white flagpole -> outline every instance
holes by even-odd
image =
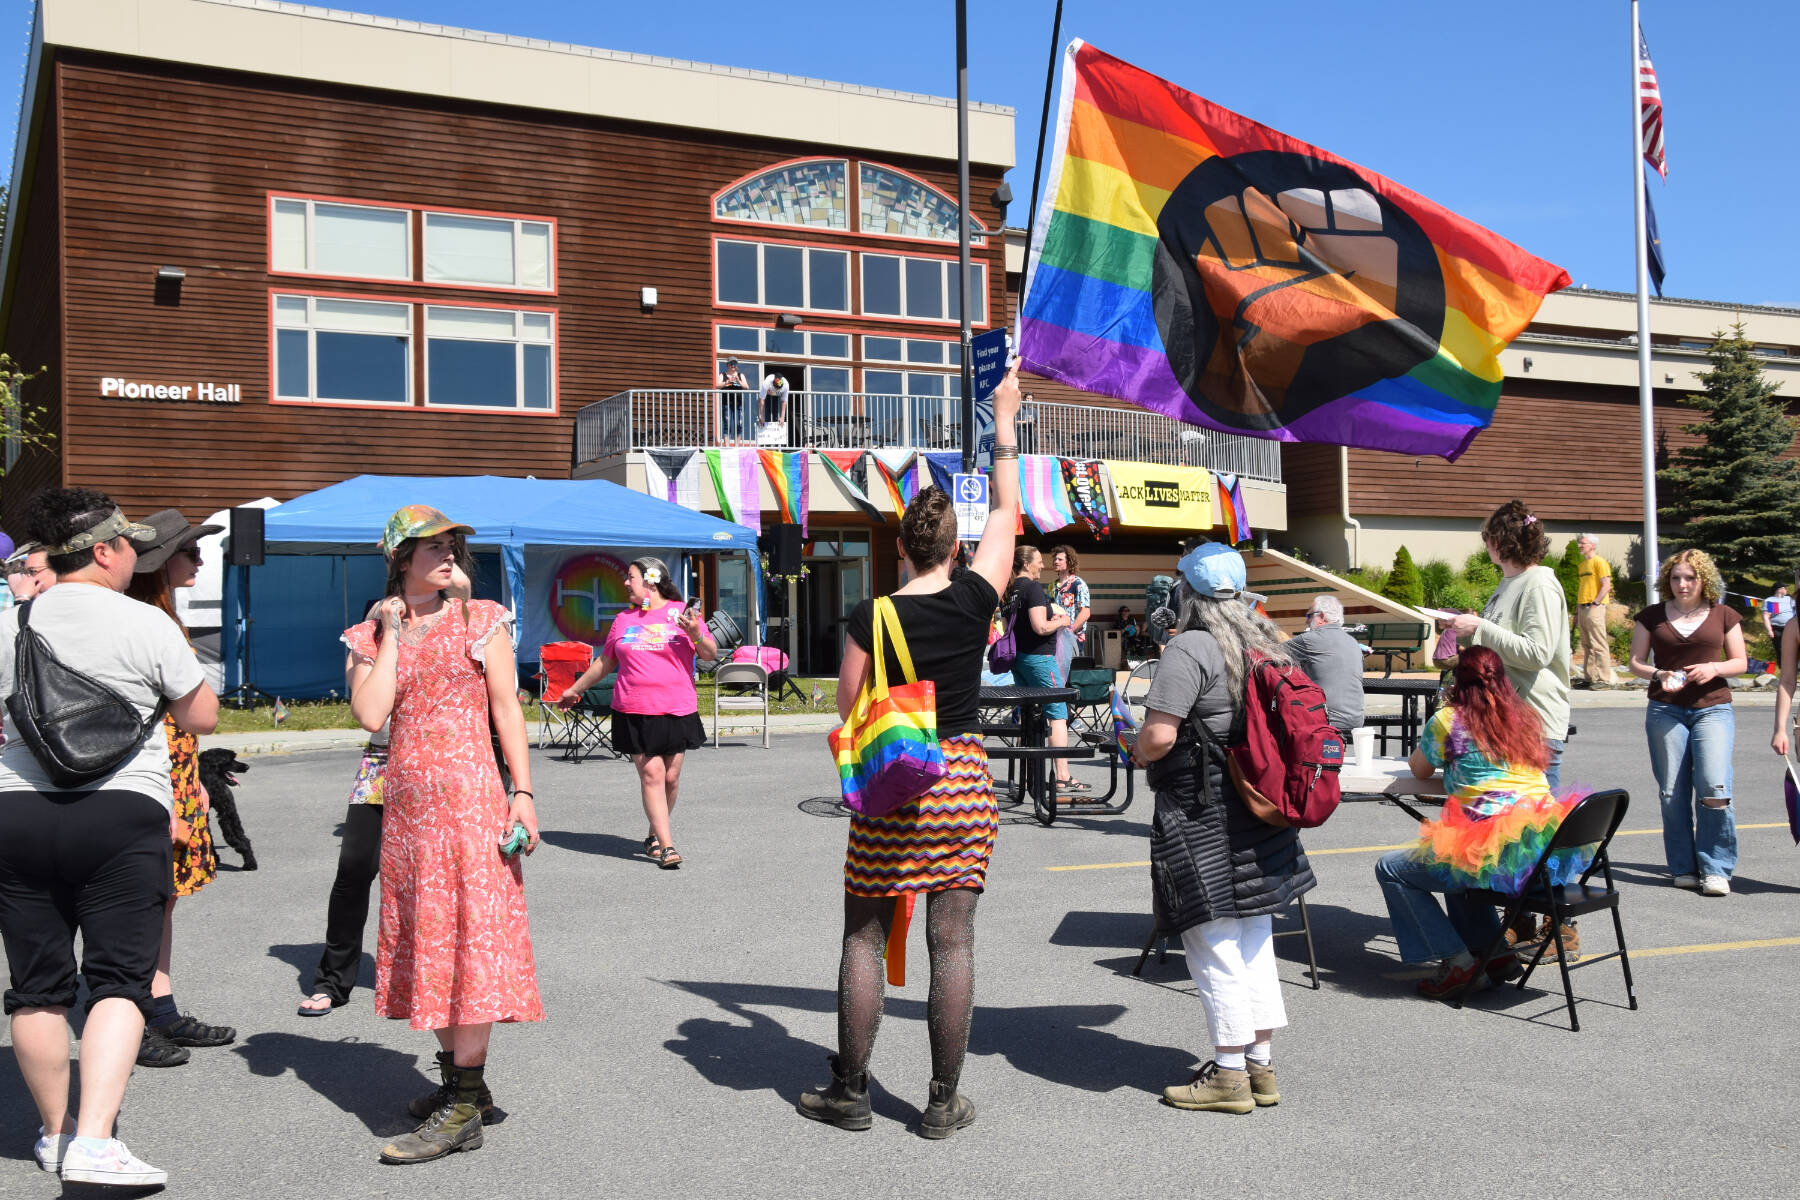
[[[1647,603],[1656,603],[1659,562],[1655,465],[1648,257],[1644,148],[1641,103],[1639,0],[1631,0],[1631,92],[1633,143],[1637,328],[1643,498],[1643,552]]]

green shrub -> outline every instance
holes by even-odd
[[[1407,548],[1403,545],[1397,550],[1392,567],[1381,593],[1388,598],[1410,606],[1417,606],[1423,604],[1423,588],[1419,573]]]
[[[1628,618],[1623,620],[1609,620],[1608,625],[1609,642],[1615,665],[1624,668],[1628,667],[1630,659],[1630,651],[1635,621]]]
[[[1626,606],[1634,613],[1645,605],[1646,590],[1645,583],[1642,579],[1627,578],[1618,564],[1611,564],[1613,569],[1613,598],[1615,602]]]
[[[1552,557],[1545,563],[1553,568],[1564,589],[1566,606],[1570,614],[1576,611],[1579,586],[1579,568],[1582,560],[1577,541],[1572,538],[1567,544],[1560,559]]]
[[[1455,568],[1445,560],[1434,559],[1420,566],[1419,571],[1425,605],[1441,608],[1441,592],[1456,581]]]
[[[1501,576],[1498,566],[1493,563],[1484,549],[1470,554],[1464,562],[1462,576],[1474,592],[1484,598],[1498,586]]]
[[[1452,611],[1479,611],[1481,604],[1466,583],[1456,580],[1440,590],[1437,599],[1426,601],[1429,606]]]
[[[1386,581],[1388,572],[1384,569],[1377,567],[1356,568],[1344,573],[1343,578],[1359,587],[1377,594],[1381,594]]]

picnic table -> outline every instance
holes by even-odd
[[[1389,748],[1389,740],[1398,740],[1402,758],[1417,747],[1425,722],[1429,721],[1439,706],[1439,684],[1436,677],[1424,679],[1364,679],[1363,690],[1365,696],[1398,696],[1401,700],[1401,714],[1396,717],[1378,717],[1365,719],[1365,724],[1376,728],[1380,751],[1385,755]]]
[[[1053,823],[1057,812],[1056,771],[1044,769],[1055,759],[1095,759],[1096,750],[1081,744],[1057,747],[1048,745],[1048,720],[1043,713],[1047,705],[1077,701],[1078,689],[1067,687],[995,686],[980,688],[978,702],[983,709],[1012,708],[1019,712],[1018,724],[992,723],[981,726],[984,737],[1016,738],[1017,744],[986,745],[988,758],[1018,761],[1021,765],[1019,800],[1029,795],[1036,816],[1045,826]]]

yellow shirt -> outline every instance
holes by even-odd
[[[1580,563],[1578,569],[1579,580],[1577,602],[1582,605],[1594,603],[1600,595],[1602,584],[1610,579],[1610,565],[1603,556],[1596,554]]]

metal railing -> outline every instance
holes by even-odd
[[[1204,429],[1140,410],[1034,401],[1019,414],[1018,431],[1022,453],[1196,466],[1257,480],[1281,482],[1279,443]],[[576,414],[575,465],[647,447],[672,446],[702,447],[753,444],[760,427],[756,393],[700,389],[631,389],[586,406]],[[902,447],[929,450],[954,450],[962,445],[961,404],[957,398],[833,392],[794,392],[788,397],[788,446],[824,448]]]

